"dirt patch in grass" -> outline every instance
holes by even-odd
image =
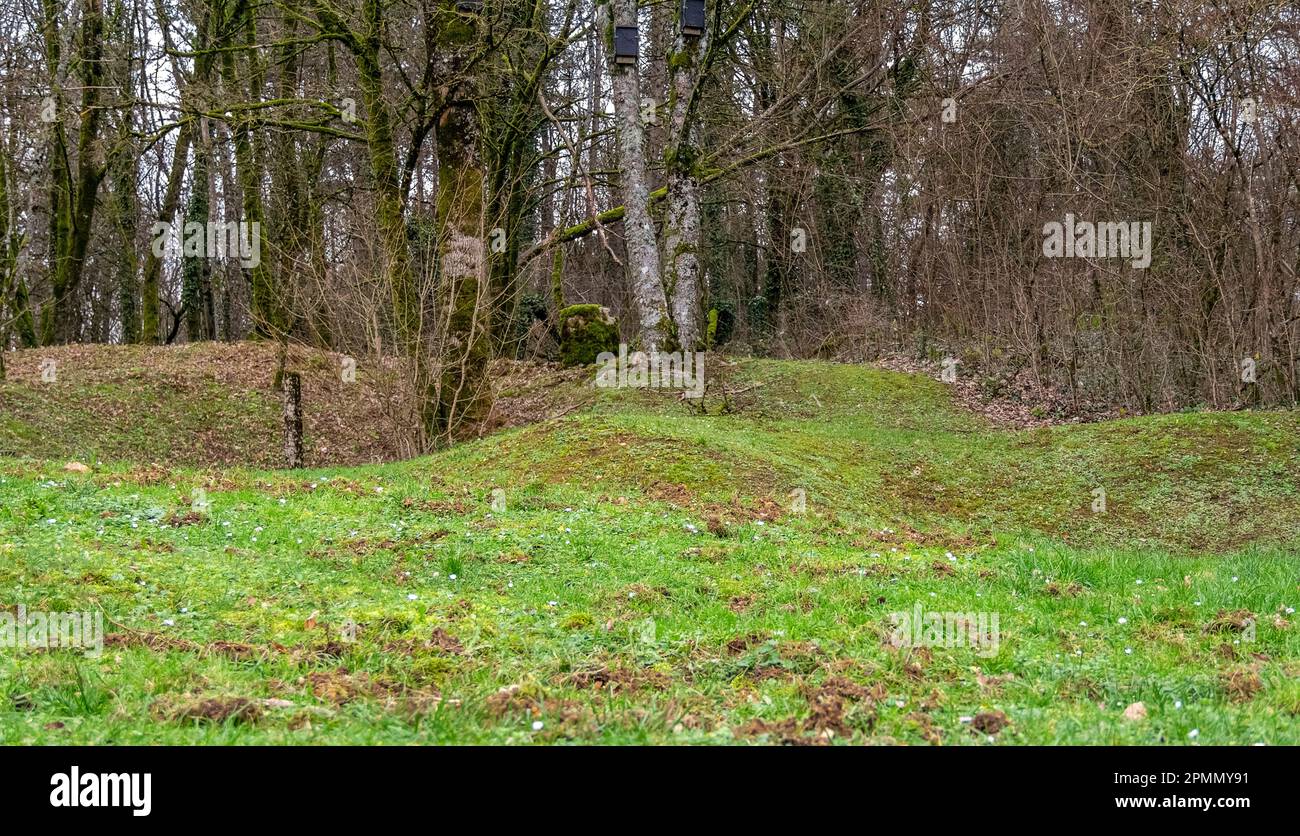
[[[239,723],[252,723],[261,718],[262,713],[258,704],[252,700],[241,697],[227,697],[205,698],[177,702],[165,697],[154,702],[151,708],[151,715],[160,720],[176,722],[181,721],[195,721],[219,724],[229,721]]]
[[[1232,701],[1240,703],[1250,701],[1264,687],[1263,682],[1256,668],[1250,667],[1225,672],[1220,675],[1220,683],[1225,693]]]
[[[441,628],[435,628],[432,633],[430,638],[429,645],[440,652],[452,655],[463,655],[465,651],[463,646],[457,638],[449,634]]]
[[[833,731],[837,736],[848,737],[854,732],[846,720],[846,710],[855,705],[859,707],[855,717],[855,726],[868,731],[873,727],[876,719],[874,709],[876,704],[886,696],[882,683],[869,688],[842,677],[830,677],[817,687],[805,687],[802,692],[810,707],[809,727],[818,732]]]
[[[1232,610],[1219,610],[1214,619],[1203,628],[1203,633],[1235,632],[1240,634],[1256,624],[1256,615],[1249,610],[1244,609]]]
[[[996,735],[1010,725],[1010,721],[1006,714],[998,710],[977,713],[972,721],[972,728],[979,733],[990,735]]]
[[[367,698],[377,698],[390,701],[403,695],[406,690],[403,686],[381,679],[373,678],[366,672],[352,673],[343,667],[332,671],[318,671],[308,674],[304,680],[310,691],[317,699],[337,705],[343,705],[358,699]]]
[[[596,669],[573,672],[565,680],[579,689],[589,689],[601,691],[611,694],[619,692],[633,692],[645,689],[658,691],[667,688],[670,682],[669,677],[659,671],[621,667],[600,667]]]
[[[830,739],[825,737],[805,737],[803,724],[795,718],[787,718],[776,721],[767,721],[755,718],[732,728],[733,736],[739,738],[767,737],[784,745],[829,745]]]
[[[486,699],[486,706],[490,715],[499,720],[507,720],[513,717],[521,717],[541,723],[541,727],[534,730],[543,732],[543,739],[558,737],[577,737],[595,733],[598,727],[591,709],[579,702],[547,697],[535,687],[525,687],[517,684],[504,687]]]

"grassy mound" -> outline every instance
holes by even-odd
[[[999,428],[957,406],[944,385],[918,377],[832,364],[747,361],[712,365],[704,413],[666,393],[597,391],[567,380],[551,402],[514,380],[503,388],[542,420],[415,460],[291,473],[219,466],[238,456],[162,466],[157,456],[96,455],[87,474],[63,469],[75,452],[150,449],[71,419],[54,429],[39,399],[1,419],[10,439],[43,427],[57,434],[0,461],[0,586],[29,611],[103,610],[108,635],[103,654],[0,650],[0,734],[5,742],[614,742],[1211,743],[1300,742],[1300,634],[1293,611],[1300,596],[1300,424],[1295,413],[1182,414],[1019,431]],[[893,615],[918,611],[997,621],[996,642],[900,640]],[[232,396],[197,387],[184,396],[196,405],[191,430],[230,431]],[[116,348],[102,375],[157,368],[146,351]],[[155,417],[119,423],[121,433],[162,431]],[[158,391],[149,371],[117,394]],[[11,374],[6,399],[41,391]]]

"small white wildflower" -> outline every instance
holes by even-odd
[[[540,731],[544,728],[544,724],[542,720],[537,720],[532,723],[532,727],[533,731]]]
[[[1122,625],[1127,623],[1129,620],[1125,617],[1120,617],[1118,620],[1118,624]]]

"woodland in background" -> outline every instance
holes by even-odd
[[[492,358],[553,356],[560,311],[583,302],[609,307],[629,344],[859,361],[897,352],[932,360],[950,352],[974,368],[1142,411],[1197,405],[1296,405],[1300,387],[1300,7],[1286,0],[1220,2],[1113,0],[706,0],[704,27],[692,31],[684,0],[12,0],[0,13],[0,340],[6,349],[75,342],[294,341],[355,355],[363,368],[403,368],[396,380],[419,412],[410,419],[427,445],[458,436],[484,416]],[[1069,214],[1097,221],[1151,221],[1153,262],[1143,271],[1120,259],[1050,259],[1042,256],[1043,224]],[[260,223],[260,262],[154,251],[157,223]],[[621,63],[617,27],[638,25],[638,58]],[[1242,359],[1257,360],[1256,382],[1242,381]]]

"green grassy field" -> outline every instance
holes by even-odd
[[[0,740],[5,743],[906,743],[925,744],[1300,743],[1300,557],[1300,413],[1188,413],[1022,431],[996,428],[954,404],[945,386],[925,378],[832,364],[739,361],[714,373],[735,395],[709,398],[701,416],[664,393],[602,392],[587,407],[408,462],[293,472],[93,460],[88,474],[63,469],[86,440],[41,438],[38,458],[0,457],[0,604],[49,611],[102,609],[108,635],[103,654],[0,649]],[[998,646],[895,646],[891,613],[996,613]],[[0,420],[11,439],[35,432],[13,415]],[[150,409],[139,403],[136,434],[148,438]],[[190,509],[198,487],[211,503],[203,514]],[[492,511],[493,489],[503,490],[505,510]],[[1094,512],[1097,488],[1105,491],[1106,513]]]

